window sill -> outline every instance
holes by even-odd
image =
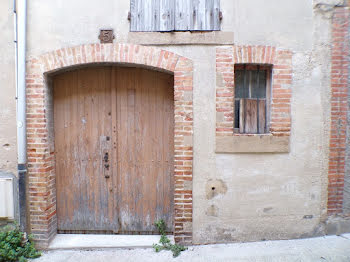
[[[199,32],[195,31],[191,32],[188,31],[184,32],[129,32],[127,41],[130,43],[145,45],[208,45],[233,45],[234,43],[233,32],[213,31],[203,31]]]
[[[289,136],[275,136],[271,134],[235,134],[232,136],[216,136],[216,153],[289,153]]]

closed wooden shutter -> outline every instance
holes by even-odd
[[[175,31],[184,31],[188,30],[195,31],[207,31],[220,30],[220,20],[219,16],[220,8],[220,4],[219,0],[176,0],[175,19]]]
[[[131,0],[130,10],[131,16],[131,25],[130,30],[133,31],[207,31],[220,30],[220,20],[219,16],[220,8],[220,4],[219,0]]]
[[[240,99],[239,125],[239,129],[240,133],[254,134],[265,133],[266,131],[266,99]]]
[[[174,31],[174,1],[168,0],[131,0],[130,4],[131,24],[130,31]]]

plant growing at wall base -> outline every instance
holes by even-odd
[[[172,244],[169,238],[167,237],[166,232],[166,225],[164,220],[162,219],[155,222],[155,225],[159,231],[161,235],[161,237],[159,243],[161,244],[153,244],[153,247],[157,253],[163,250],[168,250],[172,251],[173,255],[173,257],[178,257],[181,252],[187,250],[187,248],[181,245],[176,244]]]
[[[20,231],[17,225],[13,227],[5,227],[0,233],[0,262],[16,261],[23,262],[27,261],[28,258],[36,258],[41,256],[41,252],[37,251],[32,240],[32,236],[25,237],[23,232]]]

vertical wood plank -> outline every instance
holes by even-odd
[[[258,133],[257,132],[257,100],[255,99],[245,99],[245,124],[244,122],[245,129],[245,133],[252,134]]]
[[[138,21],[138,15],[137,10],[138,4],[138,0],[130,0],[130,31],[138,31],[137,25]]]
[[[213,22],[213,26],[212,24],[211,30],[220,30],[221,26],[219,25],[221,24],[220,17],[220,0],[213,0],[213,4],[212,15],[210,20],[214,21]]]
[[[154,219],[157,220],[162,219],[167,223],[167,217],[161,217],[165,210],[166,198],[164,194],[165,180],[166,175],[164,161],[166,157],[167,151],[165,151],[167,147],[165,139],[166,135],[166,127],[163,125],[166,123],[165,119],[166,115],[164,102],[165,102],[164,96],[166,91],[166,85],[164,85],[164,79],[161,77],[157,77],[156,72],[152,77],[157,83],[157,87],[156,94],[157,92],[156,100],[157,98],[156,106],[160,111],[158,115],[159,128],[155,130],[157,131],[156,135],[160,141],[163,141],[162,146],[157,152],[157,174],[155,179],[156,181],[156,203],[157,201],[156,207],[156,211],[154,215]]]
[[[132,20],[131,26],[132,24],[131,30],[134,31],[144,31],[145,25],[144,23],[145,21],[144,5],[145,1],[143,0],[132,0],[131,8],[131,22]]]
[[[63,122],[60,118],[61,114],[58,113],[62,111],[61,107],[62,95],[61,97],[62,92],[59,88],[60,84],[60,80],[57,76],[53,80],[53,85],[54,107],[54,115],[55,137],[55,170],[57,174],[64,173],[63,166],[58,164],[58,163],[62,162],[61,159],[62,158],[61,153],[62,155],[61,149],[62,147],[58,145],[57,141],[62,140],[62,136],[64,136],[63,131],[64,131],[61,125],[58,124]],[[57,190],[56,195],[57,200],[56,201],[57,208],[58,226],[59,227],[62,220],[59,218],[65,214],[64,208],[66,206],[62,203],[64,198],[61,197],[61,191]],[[62,185],[63,179],[56,177],[56,187],[61,189]]]
[[[160,1],[162,0],[151,0],[151,6],[148,6],[148,7],[151,11],[150,10],[151,14],[150,30],[146,30],[149,31],[163,31],[161,30],[160,29],[160,18],[161,20],[160,13]],[[147,19],[145,22],[148,23]]]
[[[239,129],[240,133],[245,133],[245,129],[244,125],[245,121],[245,99],[240,99],[239,114]]]
[[[159,30],[162,31],[171,31],[175,30],[175,1],[171,0],[160,0],[159,7],[160,12],[159,13]]]
[[[190,30],[205,30],[206,28],[206,2],[208,2],[211,0],[205,1],[207,0],[193,0],[192,3],[192,11],[191,9],[192,17],[191,15],[193,25],[191,26]]]
[[[84,150],[83,145],[84,144],[83,135],[80,135],[77,140],[75,148],[76,153],[73,159],[76,166],[79,167],[76,171],[78,172],[78,183],[79,189],[75,192],[79,192],[79,197],[76,197],[78,205],[73,208],[85,205],[84,199],[86,198],[85,191],[84,192],[85,186],[85,171],[84,164],[81,160],[81,155]],[[82,69],[77,72],[77,79],[78,79],[77,83],[78,87],[77,86],[78,94],[76,99],[77,107],[77,112],[76,110],[77,118],[77,122],[76,124],[81,133],[85,130],[84,104],[85,83],[84,73]],[[64,229],[73,229],[71,228],[61,228]],[[56,173],[56,178],[58,175]]]
[[[141,188],[142,194],[146,193],[145,197],[143,199],[143,208],[142,213],[144,217],[149,217],[149,220],[152,220],[149,216],[149,203],[152,198],[152,191],[148,196],[147,193],[150,184],[153,182],[150,175],[153,172],[152,167],[152,157],[153,159],[152,150],[152,146],[149,144],[152,139],[152,126],[148,124],[151,123],[151,116],[152,104],[150,100],[151,98],[152,91],[151,89],[152,87],[147,79],[147,71],[141,71],[139,77],[142,82],[142,104],[143,110],[139,116],[143,119],[142,124],[143,133],[142,137],[143,143],[143,150],[140,150],[140,159],[142,159],[142,165],[144,169],[144,174],[143,179],[145,182]]]
[[[75,110],[75,92],[77,88],[76,85],[76,72],[72,72],[65,77],[66,94],[65,99],[67,99],[67,107],[65,110],[65,120],[67,125],[65,129],[66,133],[64,138],[69,141],[67,141],[68,146],[67,147],[66,156],[70,158],[70,159],[74,159],[75,157],[74,151],[76,150],[74,147],[74,138],[78,135],[79,131],[76,127],[75,123],[77,120]],[[70,218],[74,215],[74,209],[70,208],[72,204],[76,206],[77,202],[74,196],[74,190],[78,189],[75,184],[71,189],[73,190],[68,194],[67,199],[66,208],[68,208],[67,213]],[[67,161],[68,163],[67,169],[65,171],[65,176],[69,175],[71,170],[75,169],[73,161]],[[73,178],[67,178],[75,180],[79,178],[76,171],[71,174]]]
[[[83,107],[82,116],[81,120],[83,129],[81,135],[83,139],[82,143],[80,145],[82,149],[80,153],[80,161],[82,166],[81,170],[83,171],[81,176],[82,192],[81,201],[85,207],[78,209],[79,213],[78,214],[81,218],[75,223],[80,223],[79,230],[81,230],[84,228],[92,228],[89,219],[84,219],[84,217],[89,216],[95,218],[91,211],[92,202],[90,198],[90,192],[89,188],[90,184],[90,167],[91,159],[95,152],[91,152],[90,150],[92,141],[90,140],[91,130],[91,109],[90,105],[91,99],[91,94],[93,83],[90,75],[87,69],[83,69],[84,86],[82,90],[83,98]],[[92,154],[92,155],[89,155],[90,151]],[[101,172],[103,170],[98,170]]]
[[[126,86],[123,77],[125,68],[119,68],[116,72],[117,78],[116,76],[117,84],[116,82],[117,96],[117,130],[118,142],[117,146],[118,150],[117,152],[118,158],[118,177],[117,190],[118,194],[117,198],[119,208],[118,210],[119,214],[118,214],[120,222],[120,228],[124,227],[124,223],[125,217],[127,217],[129,213],[128,206],[124,204],[128,202],[128,195],[124,193],[124,188],[128,186],[128,181],[127,176],[129,175],[127,155],[127,132],[125,127],[127,122],[127,104],[125,100],[126,96]]]
[[[98,110],[94,110],[96,104],[98,105],[99,91],[103,84],[103,78],[101,75],[101,69],[99,68],[95,71],[97,76],[93,77],[89,74],[89,79],[93,85],[90,85],[90,91],[91,92],[87,93],[88,98],[85,104],[88,106],[89,114],[87,117],[87,125],[89,131],[86,138],[89,146],[87,153],[87,160],[88,170],[87,170],[89,179],[88,180],[87,191],[89,198],[89,210],[87,215],[92,215],[95,219],[95,221],[91,220],[88,220],[88,226],[93,227],[94,222],[100,223],[101,219],[101,216],[105,215],[103,210],[105,207],[101,207],[102,210],[98,211],[99,200],[100,186],[101,181],[104,174],[101,150],[100,136],[101,132],[102,118],[106,117],[105,116],[103,107]],[[97,169],[101,172],[98,174],[96,174],[92,171],[95,170]]]
[[[102,70],[104,82],[100,90],[102,94],[98,96],[104,98],[99,100],[99,108],[104,108],[103,117],[99,117],[104,121],[100,135],[100,139],[104,140],[106,144],[106,148],[109,154],[109,163],[108,161],[109,168],[102,167],[106,174],[109,178],[106,177],[98,179],[98,181],[102,182],[100,188],[100,201],[99,206],[104,206],[105,210],[104,213],[106,218],[101,216],[101,223],[102,225],[104,220],[108,221],[112,221],[110,228],[114,231],[116,230],[118,222],[116,215],[114,212],[114,204],[113,177],[113,161],[114,157],[113,142],[113,130],[112,123],[113,125],[112,113],[113,107],[112,100],[113,102],[112,81],[112,67],[105,67],[105,70]],[[99,160],[101,163],[105,163],[104,160],[104,155],[102,155]]]
[[[154,143],[159,139],[157,136],[157,130],[159,127],[158,123],[159,119],[159,113],[156,117],[157,107],[156,103],[157,101],[157,82],[153,82],[154,80],[152,77],[152,70],[144,73],[142,78],[148,89],[149,117],[149,122],[145,124],[148,125],[149,133],[149,137],[145,139],[149,142],[144,146],[149,147],[150,157],[148,164],[149,168],[149,173],[147,174],[148,182],[144,188],[144,195],[147,191],[149,194],[145,199],[146,209],[152,209],[150,210],[146,210],[145,217],[149,217],[150,221],[154,215],[157,204],[156,200],[156,196],[158,188],[156,187],[157,167],[157,150],[160,150]],[[161,140],[157,143],[163,144]]]
[[[175,30],[179,31],[183,31],[190,30],[193,28],[193,15],[192,11],[193,9],[193,5],[192,1],[186,0],[178,0],[176,1],[175,2]]]
[[[264,99],[259,99],[259,108],[258,113],[259,111],[259,118],[258,116],[259,121],[258,126],[259,124],[259,133],[266,133],[266,127],[265,129],[266,121],[266,100]]]
[[[214,27],[214,0],[205,0],[205,6],[204,21],[203,30],[212,30]]]
[[[144,103],[143,91],[144,87],[142,80],[138,75],[142,73],[142,69],[134,69],[133,72],[135,80],[136,93],[135,96],[135,135],[136,151],[135,153],[136,167],[134,175],[138,182],[135,186],[135,188],[141,188],[140,190],[136,190],[137,192],[136,207],[137,205],[136,213],[135,217],[138,219],[137,223],[142,224],[142,227],[144,227],[146,221],[142,218],[146,218],[145,213],[145,209],[147,209],[147,205],[145,205],[144,201],[148,194],[144,192],[143,187],[149,183],[147,179],[144,157],[143,153],[145,145],[147,142],[144,137],[144,125],[143,110],[145,110]]]
[[[127,144],[128,150],[126,151],[128,158],[128,173],[127,177],[128,181],[128,187],[123,188],[124,194],[128,194],[128,208],[129,212],[128,217],[125,217],[124,223],[128,223],[133,232],[136,228],[137,223],[140,216],[135,215],[138,213],[137,206],[138,197],[136,196],[140,193],[134,189],[138,188],[138,178],[135,173],[136,173],[136,162],[135,155],[136,145],[135,122],[135,94],[136,92],[134,83],[131,84],[127,86],[126,92],[127,110],[127,123],[126,121],[127,129]]]
[[[123,230],[122,229],[124,216],[128,215],[128,211],[123,204],[127,201],[126,197],[123,193],[123,189],[124,185],[127,181],[124,177],[128,174],[126,169],[125,169],[127,161],[126,160],[127,140],[126,131],[125,133],[124,123],[126,123],[125,94],[125,86],[123,82],[123,73],[124,68],[118,68],[115,73],[116,73],[116,80],[115,85],[117,97],[117,113],[116,111],[117,119],[117,149],[117,174],[117,184],[114,185],[115,191],[117,195],[115,197],[118,208],[117,211],[118,212],[119,226],[120,226],[119,231]]]
[[[163,205],[163,218],[167,225],[168,230],[171,232],[173,231],[173,205],[174,205],[172,197],[174,193],[174,151],[174,143],[173,139],[174,135],[174,117],[170,117],[174,115],[174,104],[173,100],[174,94],[173,87],[174,80],[173,76],[164,75],[166,76],[162,80],[161,86],[163,87],[163,129],[163,139],[164,143],[163,148],[163,163],[164,167],[163,172],[163,186],[164,188],[162,193],[164,202]]]
[[[161,0],[138,0],[140,3],[141,7],[138,11],[139,14],[143,14],[139,17],[143,18],[139,21],[140,24],[138,25],[139,31],[159,31],[160,27],[159,11],[159,1]]]
[[[125,125],[126,129],[124,140],[126,138],[127,142],[126,146],[127,148],[124,152],[127,157],[127,165],[126,167],[127,173],[122,173],[123,177],[125,176],[126,183],[122,188],[124,196],[126,194],[127,203],[126,210],[128,210],[127,216],[124,217],[122,223],[130,227],[130,229],[134,229],[135,223],[135,216],[131,215],[135,213],[135,207],[134,188],[135,190],[134,184],[135,160],[134,162],[133,154],[135,149],[135,145],[134,120],[134,100],[135,90],[133,89],[134,85],[134,81],[135,77],[131,76],[131,72],[125,71],[123,81],[125,84],[124,91],[125,97],[124,97],[126,104],[124,108],[126,111],[126,121],[122,123]]]
[[[112,144],[111,155],[112,155],[111,160],[111,167],[112,177],[110,178],[112,185],[112,191],[113,195],[109,205],[111,205],[112,210],[109,214],[111,218],[115,221],[115,227],[113,230],[115,234],[120,230],[119,221],[119,210],[118,193],[118,189],[116,185],[118,185],[118,174],[119,176],[118,167],[118,152],[117,147],[118,143],[117,128],[117,111],[118,113],[117,104],[117,85],[116,87],[117,79],[117,73],[118,67],[111,67],[111,109],[112,129],[111,140]]]
[[[265,132],[269,132],[270,128],[271,116],[271,102],[272,90],[271,86],[272,82],[271,77],[271,70],[266,70],[266,114],[266,128]]]

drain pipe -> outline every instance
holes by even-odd
[[[27,231],[26,214],[26,176],[27,172],[26,149],[26,4],[26,0],[14,0],[15,35],[16,79],[16,97],[17,105],[16,103],[17,123],[17,148],[18,162],[19,196],[19,213],[20,227],[23,232]]]

